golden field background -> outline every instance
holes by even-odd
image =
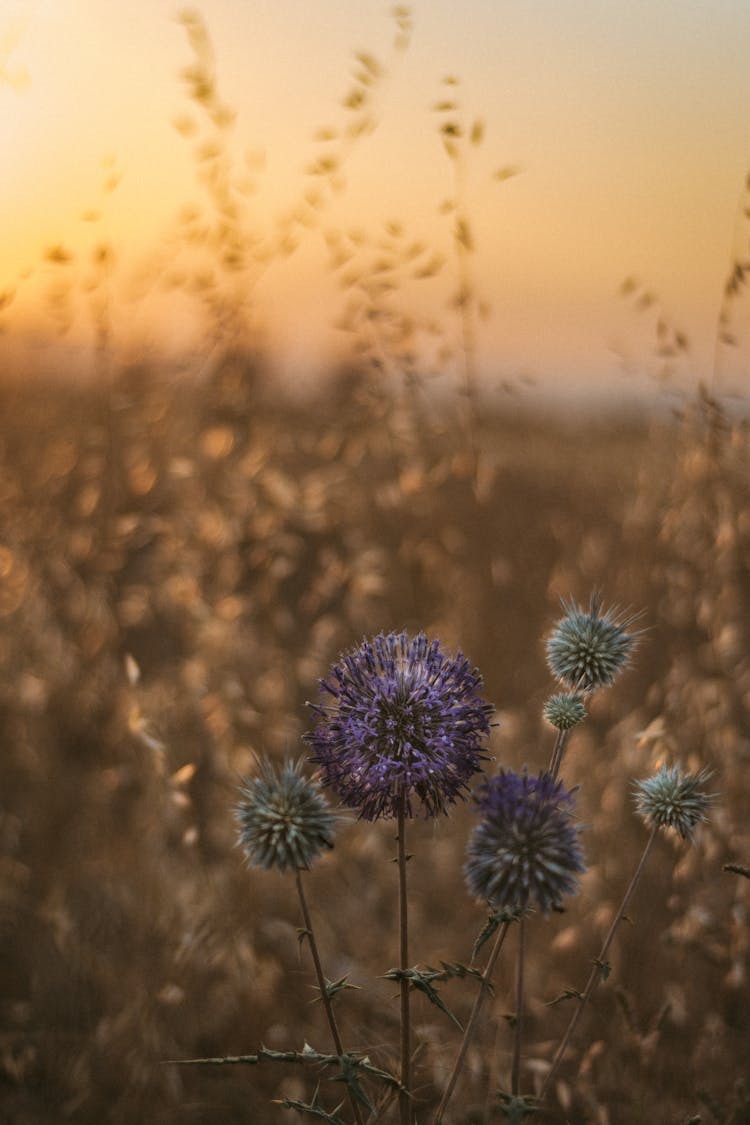
[[[603,1125],[749,1123],[748,879],[724,866],[750,867],[750,441],[746,412],[749,178],[742,188],[746,14],[729,5],[663,5],[666,23],[633,3],[619,14],[619,35],[576,4],[585,38],[554,9],[545,66],[533,18],[508,43],[511,72],[497,64],[480,21],[481,68],[442,7],[421,47],[409,7],[377,14],[378,51],[358,50],[334,97],[326,84],[320,119],[304,24],[288,37],[290,4],[263,7],[267,37],[251,46],[276,76],[282,41],[295,130],[260,112],[296,179],[242,141],[232,95],[252,89],[274,98],[267,70],[251,71],[228,4],[211,2],[233,79],[225,96],[218,51],[200,13],[187,9],[155,92],[153,4],[117,9],[84,0],[62,87],[50,80],[63,38],[52,6],[27,40],[0,38],[0,95],[18,97],[17,113],[0,117],[9,174],[1,186],[5,273],[0,284],[0,1121],[21,1125],[270,1123],[285,1117],[275,1098],[341,1102],[341,1087],[310,1071],[271,1065],[180,1068],[171,1060],[328,1044],[290,880],[244,867],[232,818],[240,781],[262,754],[298,756],[319,680],[339,653],[380,630],[423,630],[476,662],[497,712],[488,767],[545,768],[554,738],[540,716],[551,686],[542,643],[567,596],[640,610],[645,631],[634,664],[573,734],[563,773],[578,794],[589,870],[563,915],[532,920],[522,1089],[537,1091],[567,1018],[561,990],[581,987],[645,840],[632,808],[631,784],[663,761],[713,768],[717,802],[693,849],[661,838],[612,953],[613,975],[595,994],[541,1121]],[[349,822],[308,883],[327,975],[359,985],[336,1001],[345,1045],[395,1069],[398,1010],[385,972],[397,962],[394,826]],[[485,913],[466,896],[460,869],[474,816],[468,803],[440,822],[411,825],[412,958],[421,965],[468,961]],[[494,1091],[509,1084],[514,949],[510,941],[448,1121],[460,1125],[500,1119]],[[458,1044],[458,1032],[436,1008],[414,997],[417,1120],[430,1120]],[[132,81],[119,118],[85,67],[108,62],[97,36],[121,43]],[[99,152],[103,124],[138,149],[142,164]],[[93,116],[72,135],[50,128],[72,98]],[[470,1012],[472,980],[440,986],[459,1019]],[[483,75],[490,86],[457,79],[443,55],[455,45],[465,72]],[[66,151],[86,168],[92,199],[81,191]],[[673,45],[683,42],[704,61],[693,68]],[[315,95],[295,117],[305,74]],[[655,59],[674,80],[659,97]],[[172,102],[175,63],[183,96]]]
[[[562,422],[518,407],[480,411],[472,453],[454,403],[441,404],[417,386],[387,395],[379,378],[345,371],[305,402],[280,395],[259,361],[228,355],[202,383],[186,384],[146,370],[125,371],[107,387],[4,382],[0,488],[5,519],[0,566],[3,753],[0,768],[0,1116],[12,1122],[269,1122],[284,1114],[270,1098],[313,1094],[315,1076],[278,1067],[181,1070],[163,1060],[327,1044],[306,957],[297,947],[298,907],[288,879],[244,868],[231,815],[240,776],[260,753],[297,755],[318,679],[339,652],[379,629],[423,629],[476,661],[499,715],[491,746],[497,765],[544,767],[552,744],[539,713],[550,686],[541,639],[559,614],[559,597],[602,589],[608,602],[644,608],[647,630],[633,667],[599,702],[570,745],[564,776],[581,787],[579,806],[590,869],[565,915],[533,922],[523,1088],[532,1093],[565,1021],[564,1005],[545,1007],[567,985],[579,988],[645,839],[630,800],[630,784],[663,758],[713,767],[720,798],[694,849],[662,839],[613,952],[613,975],[599,991],[561,1073],[559,1121],[626,1122],[747,1121],[750,1110],[741,1088],[749,1048],[747,879],[721,870],[725,862],[748,863],[749,523],[747,429],[705,398],[659,424],[606,418]],[[308,881],[327,973],[364,987],[339,997],[344,1042],[394,1067],[397,1012],[392,985],[381,976],[397,959],[392,826],[351,823]],[[460,865],[473,814],[463,806],[437,825],[414,822],[410,845],[414,962],[466,961],[485,916],[464,891]],[[513,958],[510,946],[450,1120],[487,1121],[493,1087],[508,1083]],[[434,1104],[459,1033],[421,997],[415,1001],[419,1112]],[[468,1013],[472,984],[454,981],[442,993],[460,1018]],[[323,1105],[338,1105],[340,1087],[322,1080]]]

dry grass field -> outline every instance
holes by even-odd
[[[149,370],[130,370],[104,391],[58,383],[1,385],[0,710],[0,1120],[25,1125],[88,1122],[226,1125],[300,1118],[271,1099],[311,1099],[315,1086],[329,1113],[344,1096],[326,1075],[278,1064],[180,1069],[164,1060],[313,1046],[330,1050],[306,949],[300,949],[294,881],[244,866],[232,816],[240,777],[254,770],[255,755],[299,755],[318,681],[339,653],[382,629],[424,630],[478,664],[497,714],[488,767],[546,767],[553,735],[540,716],[551,686],[542,639],[559,615],[559,598],[601,589],[607,603],[642,609],[645,630],[635,662],[573,734],[564,769],[567,784],[577,784],[589,869],[565,913],[531,923],[522,1087],[537,1090],[567,1017],[566,1004],[548,1005],[566,987],[580,988],[645,840],[631,801],[632,782],[663,760],[712,766],[718,799],[694,847],[662,836],[611,955],[613,970],[585,1014],[541,1121],[619,1125],[750,1122],[749,880],[722,865],[750,865],[750,456],[747,430],[705,397],[664,421],[538,417],[518,407],[478,409],[473,452],[453,407],[411,390],[386,395],[370,377],[342,376],[303,403],[278,394],[258,363],[229,355],[201,383],[181,384]],[[393,825],[349,821],[307,882],[327,974],[362,987],[338,995],[337,1010],[346,1044],[387,1069],[397,1069],[398,1000],[384,973],[397,962]],[[411,824],[412,949],[420,965],[468,960],[485,915],[464,889],[460,867],[474,815],[467,804],[446,819]],[[508,1084],[513,952],[510,944],[448,1119],[458,1125],[500,1119],[493,1091]],[[429,1121],[458,1044],[459,1032],[420,995],[414,999],[416,1120]],[[453,1012],[465,1019],[475,985],[460,979],[440,987]]]

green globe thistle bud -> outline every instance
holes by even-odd
[[[708,807],[716,795],[702,792],[701,787],[711,775],[711,771],[705,767],[695,774],[684,772],[678,767],[663,766],[652,777],[636,782],[634,793],[637,811],[651,828],[673,828],[684,839],[691,839],[698,824],[706,820]]]
[[[547,661],[553,675],[568,688],[577,692],[588,692],[611,685],[617,676],[629,662],[639,634],[626,631],[634,620],[632,616],[624,616],[615,609],[602,611],[599,594],[591,596],[588,613],[573,600],[562,602],[566,615],[558,622],[546,642]]]
[[[318,782],[302,776],[302,761],[284,763],[279,772],[267,758],[262,761],[260,777],[244,779],[241,800],[237,806],[235,815],[240,827],[239,838],[249,863],[269,869],[275,866],[279,870],[309,868],[324,846],[332,849],[336,817],[331,812]]]
[[[559,693],[552,696],[546,701],[543,712],[545,719],[560,731],[566,731],[571,729],[585,718],[586,713],[582,697],[571,693]]]

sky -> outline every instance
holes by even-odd
[[[490,380],[534,379],[618,385],[664,368],[655,346],[681,334],[690,344],[669,363],[687,379],[706,378],[716,363],[715,337],[722,290],[733,253],[748,253],[743,189],[750,164],[750,9],[745,0],[527,0],[415,0],[407,48],[393,48],[398,29],[390,4],[364,0],[207,0],[193,9],[210,33],[219,100],[235,114],[221,136],[227,147],[232,196],[241,208],[251,263],[228,280],[282,369],[297,375],[325,366],[334,350],[359,342],[393,362],[397,346],[362,316],[362,264],[393,255],[388,234],[425,250],[397,268],[396,289],[381,298],[394,317],[411,317],[424,367],[451,366],[467,323],[454,302],[462,275],[472,295],[471,316],[477,368]],[[106,323],[107,342],[123,351],[199,349],[207,313],[196,280],[212,255],[185,240],[212,208],[195,152],[217,135],[190,97],[181,72],[194,60],[186,24],[172,0],[2,0],[0,7],[0,330],[39,355],[53,338],[86,360],[97,324]],[[377,59],[376,81],[367,89],[370,130],[346,144],[336,181],[309,172],[321,155],[340,153],[340,137],[358,114],[341,103],[352,90],[356,50]],[[467,132],[481,121],[481,144],[459,143],[457,161],[448,157],[438,127],[452,119]],[[739,346],[718,357],[721,378],[736,380],[748,353]],[[471,230],[472,253],[456,254],[454,199]],[[354,333],[341,330],[347,307],[361,314]],[[346,266],[331,270],[331,248],[351,255]],[[414,278],[425,261],[441,265],[435,277]],[[461,114],[435,112],[436,103],[458,100]],[[323,129],[337,134],[332,142],[313,139]],[[619,290],[625,278],[635,279],[627,298]],[[349,288],[337,283],[349,266]]]

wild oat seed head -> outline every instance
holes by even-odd
[[[460,652],[454,657],[445,655],[438,640],[430,640],[422,633],[412,639],[404,632],[376,636],[340,658],[321,685],[321,704],[310,705],[318,721],[306,738],[313,750],[311,760],[321,766],[323,783],[332,787],[344,805],[357,810],[361,819],[396,818],[403,803],[407,817],[413,816],[416,799],[426,816],[437,816],[463,795],[470,777],[481,768],[483,739],[488,735],[492,706],[483,700],[481,675]]]
[[[570,693],[559,693],[552,696],[546,701],[543,712],[545,719],[560,731],[567,731],[585,719],[586,713],[582,696]]]
[[[332,849],[336,817],[331,811],[318,783],[302,775],[303,761],[285,762],[278,771],[268,759],[263,759],[260,776],[243,780],[242,799],[237,806],[235,815],[240,827],[240,841],[249,863],[267,869],[275,867],[279,870],[309,868],[324,846]]]
[[[600,597],[595,593],[591,598],[588,613],[573,600],[563,601],[564,614],[546,641],[547,662],[553,675],[567,687],[574,691],[587,692],[610,685],[629,662],[636,645],[638,634],[627,630],[634,620],[632,616],[624,616],[614,609],[602,611]]]
[[[702,792],[701,788],[711,775],[711,770],[704,767],[695,774],[684,772],[678,767],[662,766],[660,770],[649,778],[636,782],[634,792],[637,811],[650,827],[675,829],[683,839],[691,839],[698,824],[706,820],[708,808],[717,795]]]
[[[481,785],[476,800],[483,819],[470,837],[464,873],[470,892],[478,898],[489,901],[493,909],[524,909],[535,907],[546,913],[558,907],[563,897],[574,892],[577,885],[577,874],[586,870],[583,853],[579,843],[579,830],[572,822],[573,795],[547,773],[536,777],[503,770]]]

